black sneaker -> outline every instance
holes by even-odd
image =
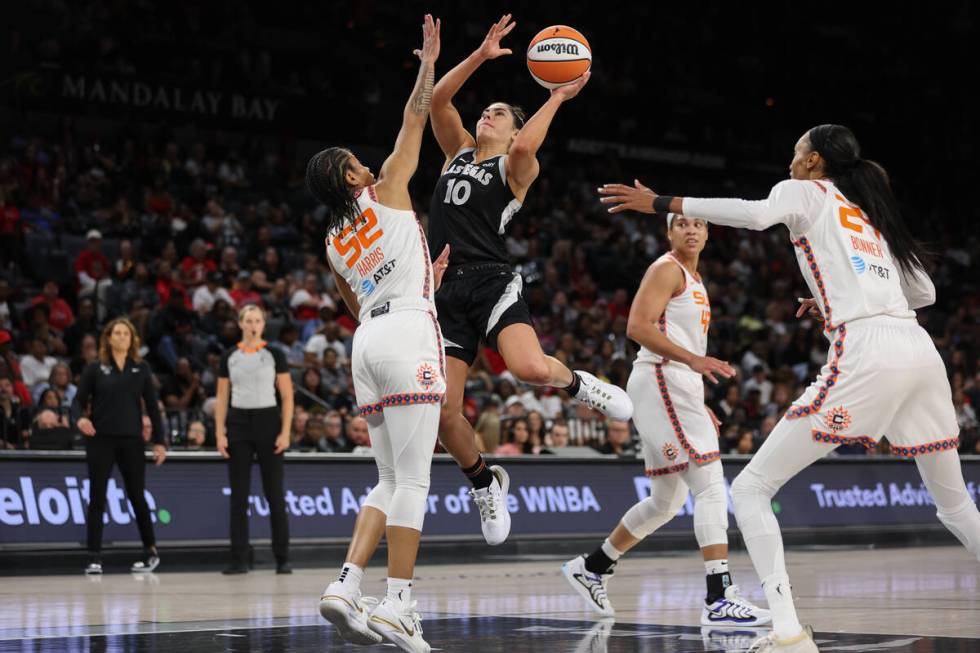
[[[131,573],[152,573],[160,564],[160,559],[157,553],[146,549],[142,559],[134,563],[131,567]]]
[[[289,565],[287,560],[283,559],[276,561],[276,575],[288,575],[294,573]]]
[[[236,575],[248,573],[251,567],[249,563],[250,554],[248,553],[242,555],[233,553],[230,564],[222,571],[222,574],[227,575]]]
[[[84,571],[85,575],[102,575],[103,571],[101,557],[97,555],[91,555],[89,561],[89,562]]]

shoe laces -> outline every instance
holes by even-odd
[[[489,488],[473,489],[468,491],[479,511],[481,521],[484,522],[496,519],[497,505],[499,499],[494,491]]]
[[[402,615],[412,620],[416,632],[420,637],[422,634],[422,629],[421,625],[422,615],[416,611],[417,601],[413,600],[410,604],[404,605]]]

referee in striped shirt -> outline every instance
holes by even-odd
[[[249,565],[248,503],[252,462],[256,458],[260,467],[264,493],[269,505],[273,548],[278,575],[291,573],[288,563],[289,534],[284,495],[283,468],[283,453],[290,445],[290,429],[293,413],[293,389],[286,357],[278,348],[268,348],[261,337],[265,326],[264,311],[256,305],[250,304],[243,307],[239,314],[239,325],[243,335],[242,340],[222,357],[218,380],[215,413],[217,447],[222,456],[229,459],[229,478],[231,489],[230,521],[231,565],[222,572],[228,574],[247,573]],[[281,401],[281,411],[277,404],[277,390]]]

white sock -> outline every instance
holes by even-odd
[[[345,563],[338,579],[346,589],[355,590],[359,590],[363,575],[363,569],[352,563]]]
[[[398,602],[404,605],[410,604],[411,600],[411,593],[412,583],[411,579],[399,579],[388,576],[387,583],[387,598]]]
[[[776,636],[782,639],[788,639],[796,636],[802,631],[802,627],[798,619],[791,593],[791,588],[788,577],[784,574],[775,573],[764,579],[762,583],[772,617],[772,626]]]
[[[707,576],[708,575],[712,575],[724,573],[729,573],[728,559],[719,559],[719,560],[705,561],[704,563]]]
[[[601,547],[604,554],[610,558],[614,562],[618,560],[623,554],[622,552],[617,549],[613,546],[607,537]]]

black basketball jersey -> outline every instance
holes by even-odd
[[[447,243],[451,246],[450,265],[487,262],[510,263],[503,236],[506,226],[522,206],[514,196],[506,179],[506,156],[502,155],[473,164],[475,148],[461,150],[438,180],[431,202],[428,227],[428,241],[432,258],[439,255]]]

